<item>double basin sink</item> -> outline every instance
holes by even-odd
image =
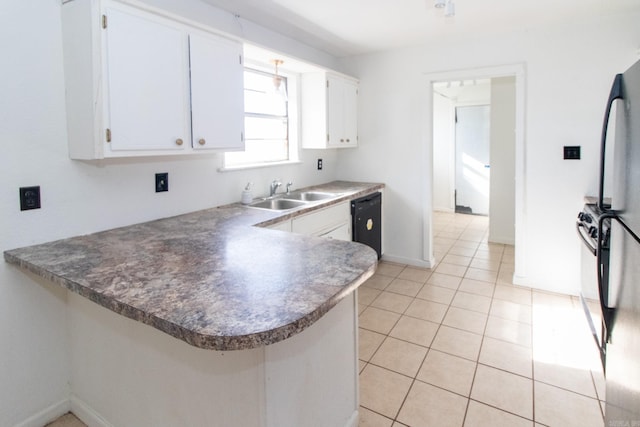
[[[268,210],[281,211],[298,208],[315,202],[322,201],[338,197],[342,194],[317,191],[295,191],[288,194],[283,194],[259,200],[248,205],[249,207]]]

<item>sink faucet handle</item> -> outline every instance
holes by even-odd
[[[279,179],[274,179],[276,180],[272,181],[270,188],[270,196],[274,196],[277,190],[277,188],[281,186],[282,184]]]
[[[288,183],[287,181],[286,188],[286,194],[289,194],[290,193],[290,189],[293,184],[292,180],[291,182],[290,180]]]

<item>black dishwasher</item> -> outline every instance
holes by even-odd
[[[377,192],[351,201],[352,225],[352,239],[353,241],[365,244],[376,250],[379,260],[381,256],[381,193]]]

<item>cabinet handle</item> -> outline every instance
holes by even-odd
[[[176,140],[176,144],[179,146],[181,146],[183,144],[183,140],[179,138]]]
[[[346,139],[346,142],[349,143],[350,141],[350,139]]]
[[[198,139],[200,140],[198,141],[200,145],[205,145],[206,143],[205,139],[201,138],[202,139]]]
[[[344,142],[344,139],[340,139],[340,142]]]

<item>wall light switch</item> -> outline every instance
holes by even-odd
[[[564,159],[575,160],[579,160],[581,157],[581,147],[579,146],[564,146]]]

